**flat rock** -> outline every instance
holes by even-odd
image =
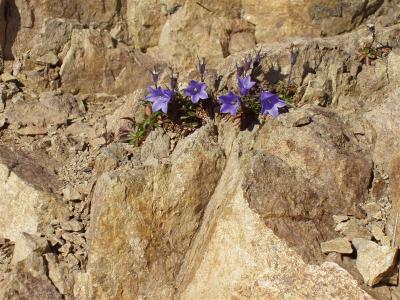
[[[374,242],[368,240],[362,239],[353,239],[352,242],[355,247],[357,251],[357,257],[356,264],[357,268],[363,277],[366,284],[370,286],[373,286],[377,284],[393,270],[397,264],[398,256],[398,248],[394,248],[387,246],[380,246]]]
[[[38,236],[31,235],[27,233],[23,233],[16,239],[14,251],[11,263],[14,265],[26,258],[35,251],[42,253],[48,248],[48,244],[45,239]]]
[[[59,58],[57,56],[54,52],[50,52],[45,54],[44,55],[37,58],[36,61],[38,64],[54,66],[59,62]]]
[[[372,236],[368,229],[364,227],[355,219],[351,219],[348,221],[343,223],[339,223],[335,228],[336,231],[339,231],[350,240],[352,240],[356,238],[371,239]]]
[[[337,224],[347,221],[348,219],[349,221],[349,216],[345,215],[333,215],[333,219],[336,225]]]
[[[353,251],[353,249],[350,242],[347,238],[337,238],[332,240],[321,243],[321,249],[323,253],[338,252],[336,253],[347,254],[351,254]]]

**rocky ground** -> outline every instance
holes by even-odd
[[[0,299],[400,299],[398,256],[400,241],[400,9],[398,1],[262,1],[123,1],[46,1],[0,0],[0,42],[2,46],[0,66],[0,293]],[[220,78],[219,92],[234,87],[236,66],[245,57],[259,51],[265,54],[257,79],[264,88],[274,88],[288,81],[291,66],[287,51],[293,42],[299,54],[292,73],[295,95],[288,111],[277,118],[263,118],[244,131],[231,119],[218,116],[193,133],[178,133],[158,128],[151,133],[140,147],[121,142],[118,135],[120,127],[133,127],[131,118],[143,119],[143,103],[153,64],[159,65],[161,81],[168,82],[170,65],[179,71],[183,86],[186,79],[193,78],[197,54],[208,59],[207,82]]]

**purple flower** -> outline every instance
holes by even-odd
[[[189,82],[189,86],[185,89],[184,88],[185,94],[186,96],[191,97],[191,101],[195,104],[199,102],[200,99],[204,99],[203,100],[208,98],[208,95],[206,91],[207,87],[208,86],[204,83],[193,80]]]
[[[238,84],[240,92],[241,95],[244,96],[248,94],[250,90],[255,84],[255,82],[251,81],[251,77],[249,76],[243,77],[245,78],[238,77]]]
[[[239,109],[240,105],[240,97],[235,94],[231,91],[230,91],[228,95],[224,95],[219,97],[220,101],[221,99],[222,105],[220,111],[222,113],[229,113],[234,116],[237,114],[237,110]]]
[[[262,92],[261,95],[261,106],[262,104],[261,111],[262,115],[266,115],[269,114],[274,118],[278,116],[279,112],[278,108],[286,107],[286,103],[282,100],[275,94],[267,91],[268,92]]]
[[[156,112],[160,110],[166,114],[168,110],[168,106],[169,102],[173,99],[174,92],[168,89],[162,89],[161,87],[155,88],[150,87],[148,88],[149,94],[145,97],[148,101],[153,103],[152,106],[152,112]]]

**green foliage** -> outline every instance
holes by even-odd
[[[193,104],[188,97],[185,96],[180,93],[176,93],[175,95],[172,109],[168,110],[171,112],[167,115],[173,122],[181,127],[186,127],[195,129],[201,126],[203,122],[202,118],[204,115],[204,109],[201,104]]]
[[[295,104],[295,96],[297,92],[297,85],[293,83],[289,83],[291,84],[289,85],[282,81],[283,82],[279,82],[277,86],[276,91],[279,97],[283,100],[289,105],[294,106]]]
[[[128,132],[129,138],[129,144],[137,146],[141,145],[150,132],[156,128],[161,126],[158,124],[158,120],[161,114],[160,112],[155,112],[157,113],[150,113],[150,115],[146,115],[145,119],[141,122],[137,124],[136,125],[136,130]]]

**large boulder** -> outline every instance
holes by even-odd
[[[83,93],[94,93],[105,92],[111,94],[118,94],[123,95],[135,91],[137,88],[146,86],[149,82],[150,78],[149,71],[153,64],[153,60],[149,58],[146,54],[138,53],[133,53],[127,48],[121,45],[116,46],[108,31],[89,29],[75,30],[72,32],[71,45],[62,64],[60,73],[62,80],[62,84],[65,89],[77,89]]]
[[[90,279],[90,284],[94,298],[115,298],[130,299],[142,296],[160,299],[170,299],[174,293],[174,280],[187,250],[200,224],[204,210],[216,186],[224,164],[224,155],[217,143],[213,125],[201,129],[178,145],[169,163],[147,168],[137,167],[129,171],[123,169],[103,175],[97,183],[93,193],[90,230],[89,235],[89,260],[87,269]]]
[[[108,31],[91,29],[73,30],[69,49],[62,64],[60,73],[63,87],[70,90],[77,89],[83,93],[99,93],[104,92],[110,94],[118,94],[122,95],[130,93],[141,87],[145,87],[149,83],[150,77],[148,70],[152,68],[153,62],[146,54],[132,52],[121,44],[117,45]]]
[[[40,0],[29,1],[23,0],[15,0],[11,1],[6,1],[7,11],[6,17],[7,27],[5,47],[5,55],[7,59],[11,59],[20,55],[33,47],[35,43],[34,39],[35,35],[39,32],[46,18],[55,18],[76,19],[82,23],[87,24],[91,23],[107,25],[112,24],[114,17],[118,16],[120,12],[120,1],[115,0],[97,1],[64,0],[60,1],[52,0],[48,1]]]
[[[35,160],[13,149],[0,146],[0,190],[2,197],[0,203],[0,212],[2,216],[0,223],[0,231],[3,237],[15,241],[19,238],[22,233],[39,234],[52,220],[57,219],[62,220],[68,218],[68,209],[55,195],[60,186],[54,174],[49,173],[48,169],[36,163]]]

